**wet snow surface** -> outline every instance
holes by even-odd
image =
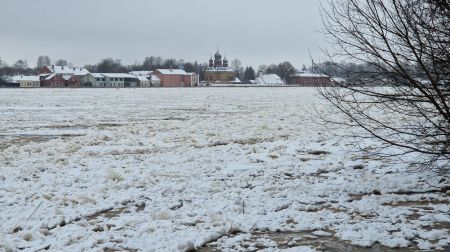
[[[200,248],[204,251],[250,251],[261,249],[268,251],[311,251],[324,249],[315,242],[299,242],[306,239],[331,240],[348,245],[385,248],[449,249],[450,196],[432,187],[441,179],[432,174],[406,172],[407,164],[389,162],[356,155],[349,139],[339,136],[346,133],[344,128],[322,126],[317,116],[327,105],[314,95],[314,88],[200,88],[196,89],[106,89],[54,90],[44,89],[22,90],[0,89],[0,250],[99,251],[182,251]]]

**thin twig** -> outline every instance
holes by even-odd
[[[32,214],[28,217],[26,221],[28,221],[34,214],[41,205],[43,202],[42,200],[40,203],[35,209]]]

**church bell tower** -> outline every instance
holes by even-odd
[[[218,49],[214,56],[214,67],[221,67],[223,66],[222,61],[222,56],[219,51]]]

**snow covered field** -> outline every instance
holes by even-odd
[[[42,249],[53,251],[186,251],[208,246],[202,251],[249,251],[260,249],[271,251],[292,247],[289,251],[314,251],[322,248],[300,241],[326,238],[352,245],[430,249],[448,249],[450,242],[450,195],[435,190],[439,178],[432,174],[407,172],[407,164],[388,162],[368,157],[362,158],[355,153],[349,139],[339,136],[346,133],[345,129],[335,126],[325,129],[316,116],[328,105],[315,96],[314,88],[199,88],[195,89],[0,89],[0,251],[36,251]],[[273,234],[285,234],[286,240],[277,241]]]

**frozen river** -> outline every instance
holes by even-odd
[[[201,248],[205,251],[253,251],[259,249],[274,251],[291,248],[291,251],[311,251],[323,249],[317,240],[330,240],[346,245],[384,248],[449,249],[450,195],[435,190],[436,175],[425,173],[410,173],[406,169],[409,165],[356,155],[351,140],[345,137],[346,129],[338,126],[325,126],[318,117],[330,106],[317,97],[315,88],[196,88],[183,89],[0,89],[0,250],[35,251],[41,249],[75,251],[187,251]]]

